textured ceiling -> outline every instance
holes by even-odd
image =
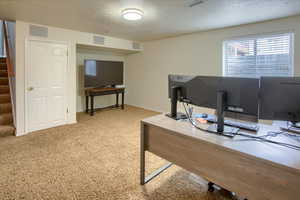
[[[192,7],[187,6],[197,0],[0,0],[0,18],[4,19],[19,20],[71,29],[80,31],[97,33],[112,36],[140,41],[152,40],[177,35],[193,32],[226,27],[256,22],[268,20],[300,14],[300,0],[201,0],[205,3]],[[135,6],[143,9],[145,13],[144,19],[138,22],[125,21],[120,15],[122,8]]]

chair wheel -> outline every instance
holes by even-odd
[[[215,188],[213,187],[214,183],[210,182],[208,184],[208,192],[214,192]]]

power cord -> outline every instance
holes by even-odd
[[[192,118],[187,110],[186,106],[185,105],[183,101],[182,104],[184,108],[186,114],[190,123],[196,128],[202,131],[209,133],[218,134],[217,132],[214,132],[198,126],[197,125],[193,120]],[[223,136],[226,136],[226,134],[232,135],[232,133],[230,132],[223,132]],[[187,106],[189,106],[188,102],[187,104],[186,102]],[[218,135],[222,135],[221,133]],[[231,135],[230,137],[232,137]]]
[[[290,144],[286,143],[279,142],[267,139],[267,137],[276,137],[281,134],[287,134],[289,133],[281,132],[273,132],[269,131],[268,134],[260,136],[253,136],[245,134],[239,132],[234,135],[236,135],[244,137],[251,141],[265,142],[268,143],[274,144],[285,147],[300,151],[300,146]],[[195,123],[190,115],[187,110],[186,105],[182,102],[184,109],[190,123],[196,128],[202,131],[215,134],[215,132],[210,131],[201,127],[197,126],[197,124]],[[299,137],[300,140],[300,136],[292,136],[295,137]],[[189,106],[187,102],[187,106]],[[290,137],[291,137],[290,133],[289,136]]]
[[[187,110],[185,105],[184,102],[182,104],[184,108],[186,114],[190,123],[196,128],[202,131],[210,133],[214,133],[213,132],[205,129],[198,126],[197,125],[192,119],[190,115]]]
[[[253,140],[254,141],[265,142],[275,144],[277,145],[286,147],[300,151],[300,146],[290,144],[286,143],[279,142],[272,140],[266,139],[265,136],[253,136],[241,133],[239,133],[235,134],[241,136],[246,137]]]

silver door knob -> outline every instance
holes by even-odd
[[[34,90],[34,87],[28,87],[28,89],[26,90],[30,91]]]

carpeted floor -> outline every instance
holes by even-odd
[[[117,109],[113,109],[98,111],[93,118],[83,113],[78,114],[78,124],[69,125],[36,132],[22,137],[6,137],[0,138],[0,200],[24,199],[28,200],[47,199],[51,200],[78,199],[86,200],[97,199],[163,200],[220,200],[225,198],[217,192],[207,193],[205,183],[198,177],[178,167],[174,166],[145,186],[139,186],[139,140],[140,120],[158,113],[153,112],[133,107],[127,106],[124,111]],[[166,162],[148,152],[147,157],[148,171],[156,169]]]

